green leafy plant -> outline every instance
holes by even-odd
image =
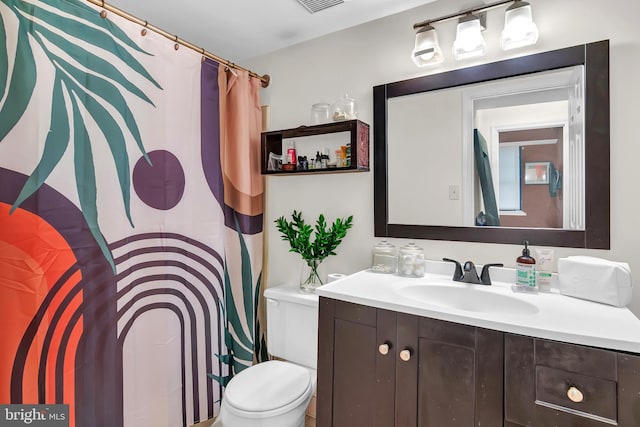
[[[320,263],[326,258],[331,255],[336,255],[335,250],[346,236],[347,232],[352,226],[353,215],[345,219],[337,218],[330,228],[328,228],[324,215],[320,214],[313,229],[308,223],[307,225],[302,217],[302,213],[294,210],[292,217],[292,221],[288,221],[283,215],[275,220],[277,229],[282,233],[282,239],[289,242],[291,247],[289,252],[294,252],[300,254],[311,270],[310,274],[305,283],[317,280],[322,284],[322,280],[319,275],[317,269]],[[315,235],[313,241],[311,239],[315,230]]]

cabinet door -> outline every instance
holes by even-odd
[[[317,426],[322,427],[352,427],[356,426],[387,427],[393,426],[394,406],[396,314],[388,311],[329,299],[320,298],[318,379],[317,390]],[[384,348],[380,351],[380,345],[389,346]]]
[[[499,332],[437,320],[402,314],[398,314],[398,352],[409,351],[409,360],[398,360],[396,366],[396,426],[445,427],[502,426],[503,366],[503,334]]]

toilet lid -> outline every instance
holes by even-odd
[[[235,375],[226,388],[224,396],[228,404],[239,410],[250,412],[262,412],[276,409],[290,404],[307,392],[312,385],[311,373],[308,369],[287,362],[275,361],[267,361],[253,366]]]

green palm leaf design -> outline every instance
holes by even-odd
[[[235,227],[240,245],[242,303],[243,307],[238,307],[232,293],[232,283],[227,267],[224,271],[225,305],[226,309],[225,314],[226,320],[224,330],[225,344],[229,351],[229,355],[215,355],[219,360],[230,367],[228,376],[217,376],[213,374],[206,374],[225,387],[234,375],[251,366],[254,354],[254,336],[259,336],[258,329],[246,332],[242,320],[250,328],[255,328],[255,322],[257,306],[256,302],[259,294],[261,274],[257,280],[254,291],[253,275],[251,269],[251,259],[235,213],[234,212]],[[266,360],[266,347],[263,340],[261,344],[261,353],[265,356],[261,360]]]
[[[259,305],[260,292],[262,280],[262,274],[260,274],[258,278],[256,288],[254,301],[254,305],[256,313],[255,318],[255,326],[254,330],[255,338],[255,346],[254,353],[258,362],[267,361],[269,358],[264,332],[257,316],[257,312]]]
[[[63,94],[62,84],[61,80],[56,79],[54,86],[53,97],[51,112],[52,117],[50,130],[47,135],[42,156],[34,172],[27,180],[11,210],[12,213],[21,203],[35,192],[41,186],[57,164],[61,159],[68,146],[70,135],[67,111]]]
[[[20,22],[18,29],[18,34],[15,59],[7,94],[4,104],[0,108],[0,141],[2,141],[10,131],[17,123],[26,109],[35,87],[36,79],[36,66],[32,51],[25,28],[26,24]],[[3,51],[2,56],[7,57],[7,45],[0,46]]]
[[[77,100],[72,97],[74,132],[74,167],[78,178],[76,182],[80,203],[83,208],[83,215],[89,226],[91,232],[103,253],[109,253],[108,245],[98,227],[98,219],[96,195],[96,179],[91,146],[89,136],[81,116]],[[115,271],[115,265],[112,259],[108,259],[113,270]]]
[[[4,96],[5,92],[8,73],[8,67],[0,67],[0,100]],[[0,16],[0,40],[3,44],[7,41],[6,32],[4,26],[4,21],[1,14]],[[8,57],[6,49],[0,49],[0,64],[8,64]]]
[[[92,234],[115,273],[115,265],[107,244],[99,228],[97,208],[97,189],[91,137],[87,131],[85,119],[86,112],[94,120],[109,146],[122,197],[125,214],[133,227],[130,209],[131,177],[127,139],[132,138],[145,158],[150,163],[135,118],[124,96],[125,91],[153,106],[151,99],[126,76],[139,75],[158,89],[163,89],[130,51],[147,54],[117,26],[107,19],[102,19],[94,9],[78,0],[44,0],[34,3],[17,0],[0,0],[11,9],[18,21],[16,52],[13,69],[0,68],[0,99],[7,94],[0,108],[0,143],[22,118],[32,97],[37,77],[37,69],[31,43],[37,43],[55,69],[50,129],[44,142],[44,150],[39,162],[22,189],[12,208],[14,210],[39,189],[57,166],[70,145],[72,125],[75,180],[82,212]],[[7,63],[8,53],[5,18],[0,17],[0,40],[5,41],[0,47],[0,63]],[[114,65],[111,55],[117,56],[127,69],[124,73]],[[124,127],[120,126],[118,119],[124,121]]]
[[[103,18],[92,8],[83,2],[68,0],[40,0],[39,2],[46,5],[54,7],[62,12],[79,17],[83,20],[108,32],[117,40],[123,43],[129,47],[141,53],[149,54],[143,50],[134,42],[117,26],[109,20]],[[16,3],[16,0],[10,0],[11,3]]]

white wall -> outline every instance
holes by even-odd
[[[426,96],[422,94],[389,99],[387,113],[388,120],[387,135],[388,189],[389,223],[402,224],[418,224],[463,226],[463,211],[461,196],[456,200],[449,200],[449,185],[458,185],[458,196],[462,187],[463,132],[460,123],[463,112],[462,89],[456,88],[442,91],[435,91]]]
[[[262,92],[262,102],[271,106],[271,129],[289,128],[308,123],[311,104],[323,100],[331,102],[347,92],[358,101],[358,118],[372,125],[372,87],[380,84],[522,55],[606,39],[611,40],[611,251],[556,248],[556,255],[560,257],[576,254],[590,255],[629,263],[636,277],[640,277],[640,200],[640,167],[639,121],[640,27],[636,24],[640,11],[640,2],[633,0],[606,2],[599,0],[531,0],[535,20],[541,33],[537,46],[507,53],[499,49],[499,34],[504,20],[502,7],[489,12],[485,37],[489,51],[482,59],[456,63],[447,50],[455,36],[455,21],[436,24],[446,61],[435,69],[416,68],[409,58],[414,38],[413,23],[457,11],[469,6],[468,2],[447,0],[426,5],[406,12],[307,42],[247,61],[244,65],[257,72],[271,74],[272,85]],[[268,253],[267,286],[299,280],[299,255],[288,252],[288,244],[280,239],[272,220],[281,215],[289,215],[295,208],[314,220],[321,211],[330,218],[354,214],[355,225],[335,255],[326,260],[328,271],[350,273],[369,267],[371,248],[376,240],[373,235],[373,173],[358,173],[266,178],[267,201],[265,221]],[[470,259],[477,263],[500,262],[513,267],[521,247],[509,245],[419,240],[428,258],[438,259],[444,256],[461,260]],[[640,316],[640,290],[636,290],[631,309]],[[391,239],[397,245],[406,244],[402,239]]]

